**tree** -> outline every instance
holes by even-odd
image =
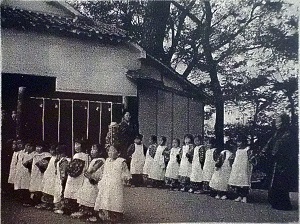
[[[118,26],[128,30],[133,38],[150,52],[174,68],[187,79],[212,92],[215,99],[216,116],[215,131],[219,149],[223,149],[224,105],[227,99],[224,93],[224,88],[229,83],[245,77],[254,78],[260,75],[269,75],[268,67],[274,58],[286,58],[293,61],[297,55],[298,36],[297,29],[297,14],[294,10],[291,14],[292,6],[284,3],[280,0],[241,0],[237,1],[199,0],[190,1],[175,1],[155,4],[149,1],[133,3],[133,1],[123,2],[113,2],[111,7],[103,3],[96,3],[87,3],[84,8],[88,15],[93,15],[94,18],[101,17],[104,21],[114,21]],[[161,23],[157,28],[152,27],[160,22],[155,13],[161,16]],[[106,20],[103,11],[109,12]],[[266,54],[269,61],[264,65]],[[81,7],[85,3],[81,3],[76,5]],[[99,10],[100,6],[106,10]],[[152,35],[143,35],[147,32]],[[158,8],[159,4],[165,5]],[[152,38],[153,43],[149,42]]]

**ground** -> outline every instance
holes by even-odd
[[[228,200],[223,201],[215,199],[207,195],[197,195],[188,193],[176,192],[171,192],[165,189],[141,188],[127,188],[125,190],[125,221],[129,223],[139,223],[194,222],[254,222],[258,223],[267,222],[276,222],[280,223],[289,222],[298,222],[299,218],[298,205],[298,194],[294,193],[291,194],[292,202],[294,207],[294,211],[280,211],[272,209],[267,202],[267,192],[260,190],[252,190],[249,196],[249,203],[245,204]],[[10,199],[7,195],[2,195],[1,223],[9,224],[13,223],[24,224],[33,224],[37,223],[41,224],[74,223],[86,223],[82,220],[75,220],[65,215],[58,215],[53,212],[23,207],[20,203]]]

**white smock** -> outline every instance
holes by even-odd
[[[165,176],[165,162],[163,154],[164,150],[168,147],[164,146],[158,146],[156,152],[152,165],[151,170],[149,176],[149,178],[156,180],[164,180]]]
[[[15,153],[14,151],[12,158],[10,166],[10,170],[9,174],[8,183],[13,184],[14,184],[15,180],[16,170],[17,170],[18,156],[20,151],[16,151]]]
[[[226,150],[225,150],[220,153],[223,155],[226,153],[226,156],[223,164],[220,169],[215,169],[214,173],[210,182],[209,185],[212,189],[219,191],[227,191],[228,189],[228,182],[231,171],[230,163],[228,159],[232,154],[230,151]]]
[[[52,156],[48,164],[46,171],[44,172],[44,176],[42,184],[43,187],[42,192],[49,195],[53,196],[54,195],[55,177],[56,177],[55,172],[56,167],[55,166],[55,161],[57,157],[56,156]]]
[[[192,165],[188,160],[188,157],[185,155],[190,152],[190,146],[188,145],[184,145],[182,148],[182,156],[179,169],[179,176],[186,177],[190,177]]]
[[[64,195],[65,198],[72,199],[76,199],[76,194],[78,190],[82,187],[84,179],[84,173],[87,169],[89,164],[89,155],[85,153],[81,152],[78,153],[77,153],[73,156],[73,160],[75,159],[79,159],[85,161],[85,165],[81,174],[77,177],[72,177],[68,175]]]
[[[143,172],[143,168],[145,163],[145,159],[144,150],[143,152],[144,147],[142,143],[141,145],[134,144],[135,151],[134,152],[132,155],[132,157],[130,165],[130,170],[131,174],[142,174]]]
[[[203,168],[203,181],[209,182],[210,181],[215,170],[215,163],[216,163],[213,157],[214,155],[215,148],[212,148],[207,150],[205,156],[205,160]]]
[[[146,156],[144,165],[143,170],[143,174],[148,175],[150,174],[152,165],[154,158],[153,159],[150,155],[150,148],[153,147],[157,147],[154,145],[150,145],[148,148],[147,153],[146,151]]]
[[[177,156],[179,155],[181,148],[177,147],[179,148],[172,148],[170,151],[170,159],[167,166],[166,171],[165,177],[174,179],[178,179],[179,169],[179,164],[177,160]]]
[[[32,192],[38,191],[41,192],[43,188],[42,184],[44,175],[35,164],[41,160],[48,157],[51,157],[51,154],[47,152],[44,152],[37,154],[33,157],[33,161],[31,173],[31,177],[30,182],[29,191]]]
[[[54,195],[53,203],[57,203],[61,201],[63,198],[63,188],[62,184],[60,168],[60,164],[61,164],[63,160],[67,160],[69,162],[72,160],[63,156],[56,164],[56,173],[55,178],[53,182],[54,182],[54,192],[53,197]]]
[[[98,188],[97,184],[94,185],[90,183],[89,179],[85,177],[84,180],[83,186],[82,187],[77,193],[77,203],[88,207],[94,207],[95,203],[98,193]],[[92,169],[93,169],[96,162],[101,161],[104,163],[105,161],[105,159],[101,158],[96,158],[92,160],[87,171],[88,172],[90,173]],[[101,168],[100,166],[99,169]]]
[[[190,180],[193,182],[195,182],[199,183],[203,181],[203,169],[202,171],[201,165],[199,159],[199,149],[200,151],[201,147],[205,147],[201,145],[202,146],[196,146],[194,149],[194,151],[192,163],[192,167],[190,176]]]
[[[103,166],[103,172],[102,179],[99,181],[98,186],[99,192],[95,204],[94,210],[98,211],[101,210],[105,210],[122,213],[124,212],[123,204],[124,202],[124,180],[128,180],[132,177],[125,162],[125,159],[121,158],[114,159],[108,158],[105,162]]]
[[[236,155],[232,166],[232,169],[228,183],[229,185],[243,187],[250,187],[251,185],[252,165],[249,161],[248,156],[248,152],[249,154],[250,147],[246,147],[245,149],[239,149],[236,151]]]
[[[16,177],[15,190],[22,189],[29,189],[31,176],[31,173],[23,164],[32,159],[36,154],[36,152],[35,151],[30,153],[24,152],[22,157],[20,163],[18,163],[18,177]]]

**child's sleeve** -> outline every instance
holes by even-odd
[[[67,170],[68,164],[69,164],[67,160],[66,159],[64,160],[60,163],[59,168],[61,180],[63,183],[67,180],[67,175],[68,177]]]
[[[154,158],[156,153],[156,149],[155,145],[150,145],[148,151],[149,149],[149,155],[153,158]]]
[[[178,164],[180,164],[182,156],[182,148],[180,148],[180,150],[178,154],[177,153],[176,157]]]
[[[126,181],[127,181],[132,178],[131,174],[125,161],[123,161],[122,164],[122,179]]]
[[[201,165],[202,170],[204,165],[205,160],[206,150],[205,146],[201,146],[201,148],[199,150],[199,161]]]
[[[215,165],[215,167],[220,168],[221,168],[224,162],[226,155],[224,152],[221,152],[219,156]]]
[[[133,153],[134,153],[135,149],[134,143],[133,145],[132,143],[128,148],[127,150],[127,154],[128,158],[131,158]]]

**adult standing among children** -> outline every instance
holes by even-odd
[[[297,171],[298,167],[298,148],[297,131],[291,129],[289,116],[286,114],[281,114],[276,120],[275,124],[276,128],[276,131],[273,137],[269,140],[267,144],[263,150],[263,155],[269,159],[270,163],[270,185],[268,193],[268,198],[269,202],[272,206],[272,208],[280,210],[292,210],[291,200],[290,202],[289,192],[298,189],[298,185],[297,181],[298,173]]]
[[[119,125],[118,135],[118,139],[121,146],[120,158],[121,157],[127,159],[128,159],[127,152],[128,147],[134,142],[135,137],[138,133],[136,128],[134,124],[131,121],[131,115],[129,111],[124,111],[122,120]]]

